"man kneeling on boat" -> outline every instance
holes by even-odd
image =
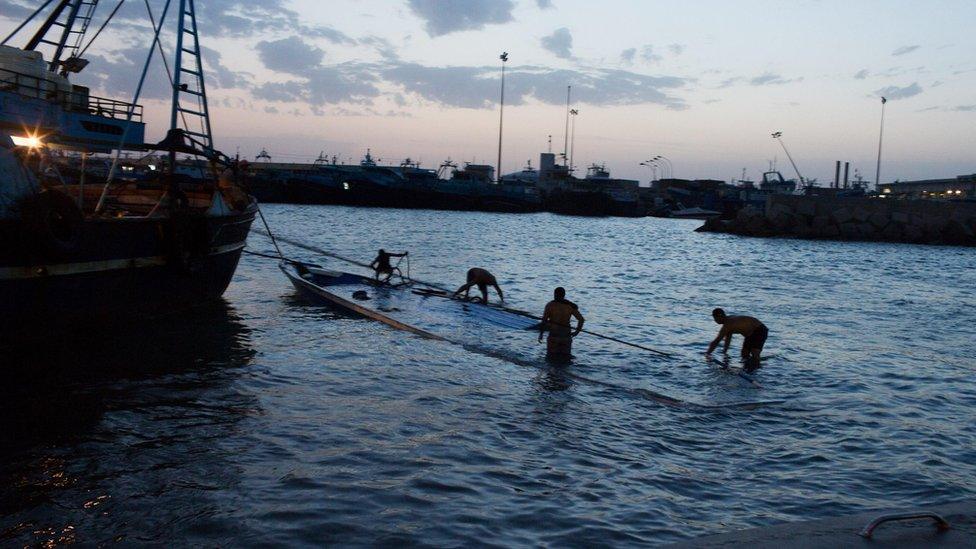
[[[756,318],[748,316],[728,316],[723,309],[717,308],[712,311],[713,320],[722,326],[717,336],[710,344],[705,354],[710,354],[724,338],[724,352],[728,351],[733,334],[739,334],[745,337],[741,353],[742,358],[745,362],[745,370],[754,370],[760,366],[760,356],[765,342],[768,336],[768,328]]]
[[[463,292],[466,300],[471,287],[476,285],[482,294],[482,302],[487,304],[488,300],[487,286],[492,285],[498,293],[500,299],[504,302],[504,297],[502,291],[497,282],[495,276],[485,269],[481,268],[472,268],[467,271],[466,283],[459,288],[454,294],[456,296]]]
[[[380,281],[380,275],[385,275],[385,277],[381,282],[388,282],[394,274],[394,270],[400,271],[390,264],[390,257],[403,257],[408,255],[408,252],[400,253],[387,253],[384,249],[380,249],[377,256],[369,266],[375,270],[375,280]]]
[[[540,325],[539,343],[541,342],[544,334],[548,329],[549,333],[547,340],[547,358],[566,359],[571,358],[572,339],[581,332],[584,322],[584,318],[579,311],[577,305],[570,301],[565,299],[565,288],[557,287],[554,291],[554,299],[546,305]],[[577,320],[577,326],[573,331],[570,322],[574,316]]]

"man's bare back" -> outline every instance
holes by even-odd
[[[539,341],[541,342],[544,333],[548,330],[549,334],[547,342],[547,355],[551,357],[565,358],[571,356],[572,338],[581,332],[584,320],[576,305],[565,299],[565,290],[560,287],[554,291],[554,299],[546,305],[540,325]],[[577,325],[574,331],[571,327],[571,318],[576,318]]]
[[[504,296],[495,276],[485,269],[481,268],[472,268],[468,270],[466,277],[466,283],[457,290],[454,295],[459,295],[463,292],[467,299],[471,286],[477,286],[482,295],[482,301],[487,303],[488,299],[487,290],[488,286],[494,287],[501,300],[504,300]]]
[[[724,351],[727,352],[734,334],[742,335],[744,339],[741,355],[749,368],[758,368],[760,361],[760,357],[763,347],[768,336],[768,328],[756,318],[742,315],[738,316],[728,316],[723,309],[715,309],[712,314],[715,321],[722,326],[716,338],[710,343],[706,354],[710,354],[724,339]]]
[[[748,316],[727,316],[722,330],[731,334],[738,334],[747,337],[756,329],[763,325],[758,319]]]

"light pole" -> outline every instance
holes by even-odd
[[[771,134],[773,138],[779,142],[787,156],[798,177],[800,181],[801,185],[804,185],[804,180],[783,141],[781,140],[782,132],[778,131]]]
[[[503,118],[504,100],[505,68],[505,64],[508,60],[508,56],[507,52],[503,52],[499,57],[502,63],[501,82],[500,112],[499,127],[499,138],[496,182],[500,181],[502,171],[502,167],[501,163],[502,155]]]
[[[658,155],[657,159],[658,158],[665,161],[668,167],[669,176],[670,178],[674,178],[673,168],[673,164],[670,159],[663,155]]]
[[[879,137],[879,142],[876,171],[876,190],[879,189],[880,177],[880,169],[882,149],[882,144],[884,125],[885,106],[887,101],[885,97],[881,97],[881,103],[882,107],[881,112],[881,119]]]
[[[570,114],[572,115],[571,140],[569,162],[569,168],[571,173],[574,169],[574,165],[573,160],[575,144],[575,120],[578,113],[578,109],[571,109]]]
[[[652,182],[657,180],[657,171],[658,165],[656,164],[657,160],[656,159],[652,159],[640,163],[641,166],[645,166],[651,168],[652,172]],[[664,170],[662,166],[662,175],[664,174]]]
[[[567,104],[566,125],[564,133],[564,148],[563,153],[564,163],[568,163],[568,148],[569,128],[570,108],[571,86],[567,86]]]
[[[673,178],[673,172],[671,169],[670,162],[666,160],[663,156],[659,155],[647,161],[649,163],[656,163],[657,166],[661,168],[662,177],[667,178]]]

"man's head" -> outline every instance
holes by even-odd
[[[565,293],[566,295],[565,289],[562,287],[557,287],[554,291],[554,296],[556,300],[563,300],[565,297]]]
[[[712,312],[712,316],[716,323],[720,324],[724,324],[726,317],[725,311],[721,308],[715,308]]]
[[[386,253],[384,249],[380,248],[378,252],[380,256],[381,255],[384,255]]]

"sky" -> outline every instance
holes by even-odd
[[[443,161],[497,163],[501,54],[507,51],[502,172],[518,170],[547,150],[550,134],[554,153],[564,150],[567,85],[572,87],[571,105],[580,113],[575,117],[574,164],[582,171],[592,163],[604,163],[614,176],[648,181],[653,173],[639,162],[662,154],[671,161],[676,178],[758,178],[773,162],[788,178],[795,174],[772,133],[779,130],[802,175],[825,184],[834,178],[834,160],[849,161],[869,181],[875,178],[882,96],[886,96],[881,181],[944,177],[976,172],[976,44],[976,1],[743,0],[736,1],[572,0],[261,0],[197,0],[197,6],[216,145],[225,152],[251,158],[265,148],[275,161],[312,161],[320,152],[357,162],[367,149],[384,162],[397,163],[409,157],[433,169]],[[86,55],[92,64],[72,81],[92,87],[92,94],[130,100],[152,39],[144,2],[130,0]],[[147,140],[163,137],[169,120],[166,77],[157,56],[140,102],[146,106]],[[42,2],[31,0],[0,0],[0,34],[6,36]],[[172,56],[175,21],[171,18],[161,39]],[[30,24],[8,44],[21,47],[37,25]],[[94,22],[99,25],[116,2],[100,4]],[[149,0],[157,19],[165,0]]]

